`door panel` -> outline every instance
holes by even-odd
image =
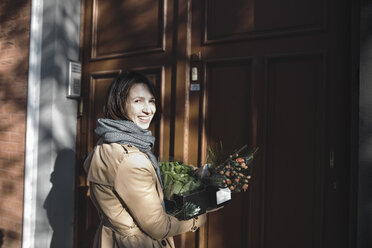
[[[316,0],[312,1],[304,0],[285,0],[283,1],[267,0],[261,1],[254,1],[254,29],[256,32],[263,31],[267,32],[288,31],[294,31],[299,32],[300,30],[305,31],[309,31],[313,29],[325,28],[327,15],[326,8],[326,0]]]
[[[222,0],[205,0],[205,6],[203,14],[204,31],[203,44],[208,44],[227,41],[257,38],[258,37],[267,37],[281,35],[286,35],[290,33],[296,33],[311,32],[315,30],[325,30],[327,17],[326,14],[326,1],[322,0],[316,0],[312,1],[304,0],[287,0],[283,1],[267,0],[256,1],[252,0],[224,1]]]
[[[250,59],[236,61],[231,61],[207,62],[206,65],[206,104],[205,108],[206,122],[206,134],[209,144],[213,144],[220,141],[226,142],[226,149],[230,150],[234,148],[238,148],[249,141],[250,127],[246,124],[250,122],[250,89],[252,81],[251,76],[251,63]]]
[[[249,58],[244,60],[232,61],[206,62],[206,76],[205,80],[206,84],[205,114],[206,118],[205,127],[205,136],[207,144],[212,146],[222,140],[225,151],[232,151],[241,147],[246,144],[250,145],[251,141],[251,126],[249,125],[251,116],[251,106],[250,101],[252,77],[251,70],[251,61]],[[206,239],[208,247],[244,247],[243,244],[247,244],[249,201],[249,193],[237,193],[233,195],[233,202],[217,213],[210,214],[206,228],[208,232]]]
[[[294,56],[285,55],[278,57],[267,58],[267,83],[268,105],[267,109],[268,119],[268,125],[266,141],[267,149],[265,188],[264,222],[265,230],[264,235],[265,247],[321,247],[321,240],[323,217],[322,205],[323,201],[323,185],[325,162],[324,156],[325,144],[324,97],[325,95],[323,57],[320,55],[306,54]]]
[[[93,32],[92,39],[92,58],[95,59],[124,56],[132,54],[156,52],[164,51],[165,39],[164,35],[165,9],[163,0],[153,1],[155,0],[140,0],[113,1],[93,0],[93,13],[94,13],[92,26]]]
[[[221,0],[214,1],[210,1],[206,1],[205,21],[206,23],[205,28],[206,30],[205,35],[206,41],[210,42],[213,41],[215,42],[221,39],[226,38],[233,36],[241,36],[247,33],[252,31],[253,25],[253,1],[219,1]]]

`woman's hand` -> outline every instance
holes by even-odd
[[[194,172],[193,170],[194,175],[196,175],[200,178],[202,178],[206,176],[209,176],[210,174],[208,168],[209,165],[207,164],[204,165],[198,168],[194,166]]]
[[[187,164],[189,165],[185,165],[189,167],[194,171],[198,169],[199,168],[191,164]]]

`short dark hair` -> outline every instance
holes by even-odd
[[[156,120],[161,112],[161,107],[159,103],[159,98],[156,89],[154,85],[146,76],[139,72],[135,71],[127,71],[119,74],[115,79],[108,90],[103,110],[105,119],[106,118],[117,120],[127,120],[125,107],[126,105],[126,101],[129,95],[130,89],[136,84],[142,84],[146,85],[151,93],[155,98],[156,110],[154,118]]]

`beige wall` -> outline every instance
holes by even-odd
[[[28,66],[29,46],[30,8],[31,0],[1,0],[0,3],[0,200],[0,247],[5,247],[10,248],[17,247],[21,247],[22,231],[23,196],[24,176],[25,131],[26,121]]]

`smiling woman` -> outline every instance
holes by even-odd
[[[104,108],[105,118],[98,119],[96,132],[101,138],[84,163],[84,167],[87,172],[90,185],[91,198],[101,217],[101,223],[96,233],[93,248],[116,247],[174,247],[173,236],[189,231],[194,231],[204,224],[206,219],[205,214],[186,221],[179,220],[166,213],[163,198],[163,189],[158,162],[155,156],[151,152],[155,139],[148,128],[157,111],[157,99],[154,85],[144,76],[137,72],[127,72],[118,76],[110,87]]]

